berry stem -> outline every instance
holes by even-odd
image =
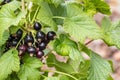
[[[22,41],[26,34],[24,35],[23,35],[21,39],[19,41],[16,47],[15,48],[16,50],[19,45],[21,41]]]
[[[33,23],[39,11],[40,7],[41,6],[39,6],[36,11],[31,22],[32,23]]]
[[[57,16],[56,16],[51,17],[54,18],[63,19],[64,21],[65,17]]]
[[[68,76],[74,79],[75,80],[79,80],[77,78],[69,74],[63,72],[51,70],[43,70],[46,72],[52,72],[64,75]]]
[[[22,11],[26,10],[25,9],[25,5],[24,0],[22,0]]]

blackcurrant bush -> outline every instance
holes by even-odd
[[[54,39],[56,35],[57,34],[53,31],[49,31],[47,34],[47,39],[50,40],[54,40]]]
[[[32,46],[31,46],[27,48],[27,52],[31,55],[29,56],[33,56],[34,53],[36,53],[36,48]]]
[[[33,36],[31,34],[27,34],[25,37],[24,42],[29,46],[31,46],[33,44],[34,40]]]
[[[26,51],[27,47],[26,45],[21,45],[18,47],[19,55],[23,55],[21,54],[24,53]]]
[[[36,54],[37,59],[38,58],[42,58],[40,57],[44,56],[44,52],[42,51],[38,51]]]
[[[37,31],[41,30],[41,26],[42,27],[40,23],[39,22],[35,22],[34,25],[34,29]]]
[[[13,40],[11,43],[11,46],[14,47],[18,44],[18,41],[17,40]]]
[[[44,50],[46,48],[47,44],[44,42],[42,42],[38,44],[39,50]]]
[[[23,31],[21,29],[17,29],[19,30],[16,32],[17,37],[20,38],[22,37]]]
[[[40,31],[39,30],[36,34],[36,38],[38,42],[40,42],[44,40],[45,40],[45,36],[46,36],[44,32]]]

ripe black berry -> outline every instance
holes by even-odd
[[[38,31],[41,30],[41,26],[42,27],[40,23],[39,22],[35,22],[34,25],[34,29]]]
[[[17,37],[20,38],[22,37],[23,31],[21,29],[17,29],[19,30],[16,32]]]
[[[38,42],[40,42],[44,40],[45,40],[45,36],[46,36],[44,32],[40,31],[39,30],[36,34],[36,38]]]
[[[11,43],[11,46],[14,47],[18,44],[18,41],[17,40],[13,40]]]
[[[42,42],[38,44],[39,50],[44,50],[46,48],[47,44],[44,42]]]
[[[54,40],[54,39],[56,35],[56,33],[52,31],[49,31],[47,34],[47,39],[50,40]]]
[[[31,46],[33,44],[34,40],[33,36],[31,34],[27,34],[24,40],[25,43],[29,46]]]
[[[34,53],[36,53],[36,48],[32,46],[31,46],[27,48],[27,52],[31,55],[29,56],[33,56]]]
[[[44,52],[42,51],[38,51],[36,54],[37,59],[38,58],[42,58],[40,57],[44,56]]]

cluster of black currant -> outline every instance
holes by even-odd
[[[26,52],[30,54],[30,56],[36,56],[38,58],[42,58],[40,57],[44,56],[44,52],[43,51],[46,47],[47,45],[50,41],[55,39],[56,33],[54,31],[50,31],[46,34],[42,31],[41,30],[42,27],[40,23],[39,22],[35,22],[33,26],[36,31],[35,37],[33,36],[31,32],[28,32],[23,39],[23,40],[20,41],[20,39],[22,39],[23,32],[20,28],[15,34],[11,34],[8,39],[6,43],[7,50],[11,48],[19,46],[18,47],[18,49],[17,47],[19,54],[19,55],[21,58],[23,54],[24,56],[24,52],[25,54]],[[19,42],[21,43],[18,43]]]

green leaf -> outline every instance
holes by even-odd
[[[9,36],[9,31],[7,30],[5,30],[2,35],[2,37],[0,41],[0,46],[3,46],[4,42],[5,43]]]
[[[57,7],[62,3],[65,1],[63,0],[44,0],[50,3],[52,3]]]
[[[82,8],[75,4],[68,4],[67,7],[67,16],[64,21],[64,25],[63,27],[65,28],[66,32],[68,32],[74,39],[75,37],[75,40],[82,42],[84,42],[85,39],[88,38],[96,39],[101,37],[100,33],[100,29],[99,28],[93,19],[85,14],[84,12],[83,14]]]
[[[56,69],[56,70],[68,73],[70,74],[70,73],[74,72],[74,70],[71,65],[70,65],[66,63],[57,61],[54,55],[53,54],[49,54],[47,60],[47,65],[50,67],[55,67]]]
[[[57,26],[53,19],[52,20],[53,15],[48,4],[46,2],[42,2],[44,3],[41,3],[39,11],[37,17],[37,19],[46,25],[51,27],[53,30],[57,30]]]
[[[59,80],[59,78],[57,77],[48,77],[43,80]]]
[[[19,64],[20,64],[17,50],[13,49],[10,50],[3,55],[0,59],[0,80],[5,80],[8,76],[9,75],[13,72],[18,72],[20,68]]]
[[[108,4],[104,1],[100,0],[91,0],[94,4],[96,8],[97,11],[102,13],[105,14],[109,14],[107,15],[111,14],[110,8]]]
[[[54,48],[57,53],[63,56],[68,56],[68,54],[70,58],[75,61],[78,60],[79,61],[83,61],[83,58],[81,53],[80,52],[76,43],[70,39],[69,38],[67,35],[63,34],[61,34],[59,39],[56,39],[55,43],[54,44]]]
[[[103,59],[98,55],[95,53],[91,52],[90,56],[91,60],[91,63],[89,73],[88,80],[107,80],[108,79],[110,74],[112,71],[111,64],[110,66],[109,62]]]
[[[110,21],[107,17],[103,19],[102,24],[102,28],[103,40],[109,45],[114,45],[118,47],[119,49],[120,47],[120,36],[119,38],[120,32],[120,28],[119,24],[120,26],[120,21],[119,21],[112,23]]]
[[[110,7],[109,6],[105,1],[101,0],[84,0],[84,5],[83,3],[84,7],[84,11],[89,15],[93,15],[92,16],[98,12],[109,15],[111,14]]]
[[[58,25],[62,25],[63,24],[63,19],[57,18],[59,16],[59,17],[63,17],[63,18],[66,17],[67,14],[66,5],[65,4],[62,4],[57,7],[55,7],[53,4],[50,5],[50,8],[54,16],[53,17],[56,17],[56,18],[54,18],[54,20]],[[57,16],[57,17],[56,17]]]
[[[20,9],[20,2],[16,1],[12,1],[14,2],[10,2],[9,4],[4,5],[0,11],[0,32],[1,36],[0,34],[0,40],[2,40],[4,38],[3,35],[5,31],[6,30],[12,25],[17,25],[21,19],[22,18],[25,16],[26,12],[25,11],[21,12],[20,12],[17,14],[14,13],[14,11],[18,9],[19,7]],[[0,42],[0,46],[2,44],[4,44],[4,42]]]
[[[19,78],[18,78],[16,73],[14,72],[10,75],[9,76],[6,80],[19,80]]]
[[[69,77],[64,75],[58,77],[61,78],[58,80],[69,80]]]
[[[16,26],[12,26],[8,29],[10,30],[10,34],[13,34],[17,32],[17,30],[21,27]]]
[[[44,1],[42,0],[24,0],[27,2],[32,2],[38,5],[39,5]]]
[[[21,66],[19,73],[18,71],[18,76],[20,80],[39,80],[40,78],[40,70],[39,72],[41,65],[42,67],[42,62],[38,59],[34,57],[26,56],[24,56],[23,63]]]
[[[5,51],[5,45],[1,46],[0,47],[0,58],[2,56],[4,51]]]

